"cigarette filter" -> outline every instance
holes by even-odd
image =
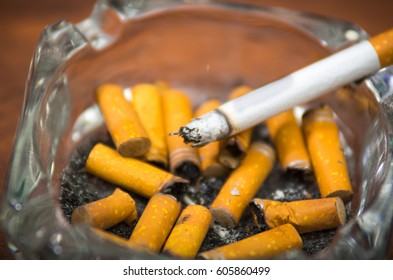
[[[383,68],[393,64],[393,29],[391,29],[387,31],[377,35],[371,38],[369,41],[373,47],[378,57],[379,63],[380,63],[380,67]]]
[[[266,123],[270,136],[275,145],[278,157],[281,167],[285,170],[294,170],[311,171],[311,163],[301,128],[294,114],[292,109],[268,119]]]
[[[225,103],[214,110],[178,128],[178,134],[183,137],[186,142],[192,142],[194,146],[202,146],[212,141],[216,141],[238,133],[256,125],[280,113],[307,102],[350,83],[364,78],[393,63],[393,28],[367,40],[363,41],[326,57],[271,83],[256,89],[245,95]]]
[[[123,88],[117,85],[111,84],[106,84],[97,88],[96,93],[96,98],[100,109],[108,129],[114,142],[118,152],[122,155],[128,157],[134,157],[142,155],[146,153],[150,147],[151,143],[141,123],[137,114],[132,106],[125,98],[123,92]]]
[[[148,202],[129,239],[130,244],[155,252],[159,252],[173,227],[179,215],[181,208],[181,206],[174,196],[158,193],[148,201]]]
[[[270,173],[274,165],[275,159],[275,155],[273,149],[267,144],[260,142],[254,142],[251,146],[245,158],[240,166],[232,172],[225,183],[210,207],[214,220],[223,226],[228,227],[234,227],[239,221],[245,209],[249,203],[254,197],[264,181]]]
[[[327,105],[311,109],[303,115],[303,128],[314,171],[322,198],[323,197],[333,197],[338,196],[346,203],[351,200],[353,193],[344,155],[339,136],[339,130],[333,116],[333,111]]]
[[[290,250],[297,249],[301,249],[303,245],[302,240],[299,234],[293,226],[289,224],[287,224],[257,234],[231,244],[225,245],[199,254],[199,258],[214,260],[225,260],[248,259],[267,259],[276,257]]]
[[[166,140],[166,133],[164,125],[161,95],[159,88],[152,84],[139,84],[132,87],[132,103],[139,118],[151,142],[151,146],[144,156],[148,162],[156,164],[161,167],[165,168],[168,163],[167,155],[168,156]]]
[[[230,137],[226,139],[222,140],[221,145],[220,152],[218,157],[218,161],[224,165],[230,168],[234,169],[238,167],[246,155],[250,145],[252,133],[252,127]],[[239,86],[233,89],[229,95],[229,100],[232,100],[236,98],[244,95],[251,91],[251,88],[243,85],[244,86]]]
[[[124,221],[129,225],[137,218],[137,212],[135,202],[129,194],[118,188],[116,188],[114,192],[109,196],[78,207],[73,210],[71,217],[71,221],[73,224],[80,223],[85,223],[97,228],[106,229]]]
[[[217,140],[216,142],[212,142],[207,145],[203,147],[198,148],[199,156],[200,156],[201,168],[203,176],[208,177],[217,177],[225,175],[229,172],[228,168],[219,162],[218,161],[218,155],[220,151],[220,144]],[[195,117],[198,117],[209,111],[213,110],[221,104],[220,100],[214,99],[207,101],[198,107],[195,113]]]
[[[253,199],[250,204],[252,213],[254,220],[259,226],[262,222],[266,223],[269,228],[274,228],[286,224],[292,224],[300,234],[336,228],[344,224],[346,220],[346,213],[344,204],[340,198],[336,197],[327,198],[304,200],[288,202],[282,202],[257,198]]]
[[[134,192],[144,197],[149,198],[158,192],[183,186],[187,183],[187,181],[163,170],[136,159],[123,157],[113,149],[102,144],[96,144],[90,153],[87,160],[85,168],[87,172],[109,182]]]
[[[162,251],[162,253],[186,259],[192,259],[196,256],[207,233],[212,220],[211,212],[206,208],[200,205],[189,205],[182,212],[167,240]]]
[[[167,141],[169,153],[169,158],[170,170],[173,174],[192,180],[198,178],[200,174],[200,165],[199,156],[197,150],[184,143],[181,138],[175,137],[170,137],[169,134],[181,125],[190,121],[193,115],[191,103],[187,95],[182,91],[175,89],[168,89],[163,91],[163,98],[164,116],[165,126],[167,130]]]

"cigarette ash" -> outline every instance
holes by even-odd
[[[323,231],[314,232],[303,234],[301,236],[303,244],[303,251],[308,255],[313,255],[319,253],[323,250],[330,244],[334,237],[336,230],[327,230]]]
[[[247,209],[242,218],[239,222],[237,226],[231,229],[223,227],[218,224],[214,223],[213,225],[209,230],[201,246],[200,251],[201,252],[213,249],[222,246],[236,242],[261,232],[260,228],[255,225],[252,219],[251,213]]]
[[[184,205],[193,204],[198,204],[207,207],[209,207],[218,193],[225,181],[227,177],[212,177],[210,178],[202,178],[199,182],[194,185],[188,186],[184,195],[181,199]]]
[[[178,135],[181,137],[183,137],[184,143],[188,144],[189,143],[199,144],[202,138],[203,137],[199,134],[199,130],[196,128],[181,127],[178,132],[174,132],[170,134],[173,135]]]

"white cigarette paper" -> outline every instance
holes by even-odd
[[[385,61],[391,61],[393,36],[393,28],[367,41],[361,42],[316,62],[272,83],[256,89],[245,95],[223,104],[213,111],[193,120],[181,128],[178,134],[182,136],[186,142],[193,142],[193,146],[198,147],[217,140],[233,135],[258,124],[271,117],[296,106],[307,102],[356,80],[361,79],[373,74],[386,65]],[[381,49],[380,44],[389,46]]]

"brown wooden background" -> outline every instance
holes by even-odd
[[[19,116],[22,106],[24,95],[24,87],[32,55],[39,36],[44,27],[61,19],[65,19],[75,24],[89,15],[96,0],[36,0],[32,1],[24,0],[11,0],[2,2],[0,10],[0,131],[0,199],[2,198],[2,194],[6,170]],[[375,0],[371,1],[359,0],[321,0],[317,1],[301,0],[244,0],[250,2],[259,3],[263,5],[284,7],[300,11],[305,11],[346,20],[357,24],[365,29],[370,35],[374,35],[389,28],[393,28],[393,0]],[[12,259],[4,242],[4,237],[0,229],[0,259]],[[391,255],[393,260],[393,252]]]

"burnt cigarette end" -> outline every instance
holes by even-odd
[[[171,183],[165,186],[164,186],[160,192],[164,194],[168,194],[174,196],[178,201],[183,196],[186,191],[186,189],[188,185],[188,181],[184,179],[176,177]]]
[[[225,144],[225,146],[221,151],[218,158],[219,162],[225,166],[230,167],[228,168],[234,169],[238,167],[245,156],[247,151],[246,150],[244,146],[241,146],[239,142],[237,142],[235,137],[230,137]]]
[[[252,219],[254,223],[258,228],[260,231],[264,231],[269,229],[265,221],[265,217],[263,209],[263,200],[261,199],[255,198],[257,199],[254,199],[250,202],[249,207]]]
[[[192,143],[199,144],[202,138],[198,128],[190,128],[186,126],[182,126],[182,128],[181,126],[178,132],[176,132],[170,133],[170,136],[177,135],[178,135],[183,138],[183,140],[185,144]]]
[[[197,179],[198,179],[201,174],[200,168],[194,162],[190,161],[185,161],[177,167],[175,169],[174,173],[182,178],[184,178],[193,182]]]

